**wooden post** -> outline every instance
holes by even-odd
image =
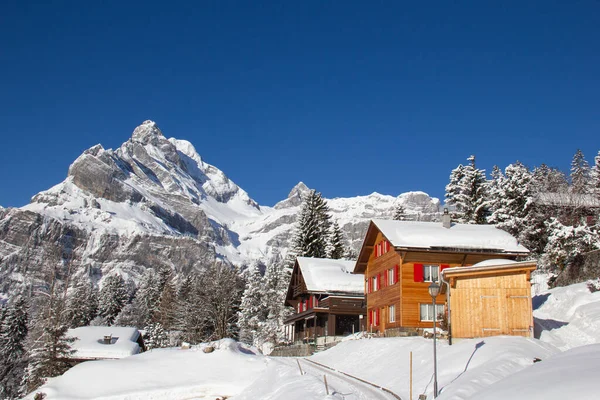
[[[413,361],[413,354],[411,350],[410,355],[410,368],[409,366],[410,374],[410,379],[409,377],[410,383],[409,385],[410,389],[410,395],[409,399],[412,400],[413,396],[413,373],[412,369]]]
[[[300,372],[301,376],[302,375],[304,374],[302,370],[301,366],[298,359],[296,359]]]
[[[326,375],[324,375],[324,382],[326,390],[326,394],[329,395],[328,385],[327,382]]]

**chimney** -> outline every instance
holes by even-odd
[[[104,335],[104,344],[111,344],[112,342],[112,334],[108,334],[110,335]]]
[[[444,208],[444,212],[442,216],[442,224],[444,228],[448,228],[448,230],[451,226],[451,218],[449,213],[448,208]]]

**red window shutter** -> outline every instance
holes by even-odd
[[[389,275],[389,270],[386,270],[384,273],[384,287],[390,286],[389,285],[389,279],[388,281]]]
[[[312,295],[310,298],[309,296],[308,303],[308,308],[311,309],[313,308],[313,300]]]
[[[399,265],[396,265],[394,268],[394,283],[397,283],[399,280]]]
[[[414,281],[417,282],[422,282],[424,281],[423,270],[423,264],[414,264]]]

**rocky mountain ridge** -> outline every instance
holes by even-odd
[[[274,258],[285,256],[296,216],[301,207],[303,194],[310,190],[303,182],[298,183],[286,198],[272,207],[261,206],[217,168],[204,162],[191,143],[185,140],[167,139],[153,121],[146,121],[135,129],[130,139],[116,150],[105,149],[99,144],[87,150],[73,162],[64,181],[53,187],[34,196],[30,204],[20,208],[0,208],[0,292],[5,293],[15,282],[28,283],[43,280],[43,266],[55,263],[67,265],[79,276],[98,281],[108,274],[118,272],[135,281],[146,268],[168,267],[179,273],[186,273],[218,259],[238,265],[259,261],[265,263]],[[431,220],[438,217],[440,201],[422,192],[409,192],[396,197],[374,193],[367,196],[328,199],[333,220],[337,220],[354,248],[358,247],[370,218],[390,217],[396,204],[402,203],[411,219]]]

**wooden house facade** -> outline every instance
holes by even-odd
[[[327,337],[331,340],[365,329],[364,318],[366,312],[363,285],[363,275],[352,273],[354,266],[354,261],[298,257],[295,262],[286,297],[286,305],[293,307],[296,312],[284,321],[287,336],[291,342],[316,343],[319,338]]]
[[[364,284],[367,306],[367,330],[380,333],[405,332],[413,332],[432,326],[433,316],[445,312],[446,295],[442,292],[436,299],[437,305],[434,311],[428,288],[432,281],[439,282],[442,271],[453,268],[469,266],[490,259],[503,259],[510,260],[529,254],[528,250],[517,242],[511,235],[492,226],[482,225],[452,224],[449,220],[449,215],[445,214],[443,223],[404,221],[372,220],[369,226],[353,272],[364,275]]]

